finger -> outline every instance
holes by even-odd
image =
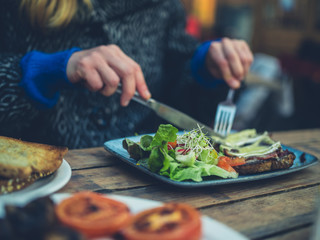
[[[141,97],[145,99],[149,99],[151,96],[151,94],[146,83],[143,73],[140,67],[141,66],[139,66],[136,73],[136,87],[137,91]]]
[[[236,50],[235,50],[233,42],[229,39],[225,38],[222,41],[222,47],[225,57],[228,61],[232,74],[235,78],[239,80],[243,78],[243,68],[240,59]]]
[[[252,62],[253,58],[252,54],[249,48],[245,42],[241,40],[235,40],[235,44],[234,45],[235,49],[237,52],[240,58],[240,60],[242,64],[244,71],[244,76],[248,73]]]
[[[110,68],[105,60],[103,54],[102,56],[100,52],[94,51],[95,52],[91,52],[90,57],[91,69],[95,69],[99,75],[101,82],[102,80],[103,87],[99,90],[101,94],[105,95],[106,96],[110,96],[115,92],[120,81],[119,76]]]
[[[113,94],[114,94],[118,87],[120,80],[119,76],[117,75],[115,71],[106,64],[104,64],[104,65],[98,68],[98,71],[102,80],[104,84],[104,86],[102,90],[100,91],[101,93],[102,94],[106,96],[110,96]]]
[[[135,92],[136,87],[135,78],[134,80],[134,75],[130,74],[126,76],[122,79],[122,93],[120,101],[120,104],[123,106],[127,106],[129,103]]]
[[[126,106],[129,102],[135,93],[137,91],[141,97],[145,99],[149,99],[151,97],[151,93],[150,93],[145,81],[142,71],[140,67],[137,63],[133,62],[130,63],[133,65],[129,66],[133,69],[129,71],[134,73],[132,74],[128,74],[122,79],[123,87],[123,93],[121,100],[122,105]]]
[[[243,43],[243,48],[246,53],[247,56],[248,70],[250,69],[252,62],[253,64],[254,57],[252,52],[246,42]]]
[[[104,80],[106,83],[106,87],[104,90],[104,94],[112,94],[118,88],[119,79],[122,83],[122,92],[120,102],[121,106],[127,106],[129,103],[135,91],[135,74],[133,66],[133,61],[129,57],[124,54],[118,46],[114,45],[109,45],[107,46],[101,46],[99,49],[104,57],[104,60],[110,69],[117,75],[116,84],[114,84],[115,81],[108,78]],[[105,73],[105,76],[111,76],[107,73]],[[105,72],[102,69],[101,72]],[[113,77],[114,79],[114,73]]]
[[[232,75],[231,70],[229,66],[228,60],[227,60],[223,51],[221,43],[215,42],[213,42],[210,46],[209,51],[209,55],[207,56],[213,60],[211,62],[215,63],[214,64],[210,64],[209,69],[210,72],[214,74],[216,73],[215,66],[216,65],[217,65],[219,70],[222,77],[229,86],[233,88],[238,88],[240,85],[239,81],[236,80]]]
[[[131,69],[129,72],[133,74],[134,79],[133,79],[135,83],[134,86],[137,91],[141,97],[145,99],[149,99],[151,96],[151,94],[146,83],[143,73],[139,64],[137,63],[132,59],[125,55],[124,58],[126,57]],[[133,85],[134,84],[130,85],[133,86]]]
[[[148,99],[152,96],[151,95],[146,84],[140,65],[136,63],[133,59],[128,56],[119,48],[115,46],[113,50],[115,51],[116,57],[109,60],[109,64],[111,65],[121,78],[124,85],[122,99],[123,104],[127,104],[131,99],[136,90],[143,98]],[[127,81],[132,81],[135,83],[130,83]]]
[[[247,53],[245,49],[243,47],[242,41],[238,40],[234,40],[234,48],[238,55],[243,68],[243,75],[246,75],[248,71],[248,66],[249,66]]]
[[[121,65],[117,65],[116,67],[116,71],[117,71],[121,79],[122,85],[123,85],[121,99],[121,104],[122,106],[126,106],[128,105],[136,90],[136,74],[138,70],[137,67],[138,65],[132,60],[129,57],[123,56],[122,57],[123,60]]]
[[[107,47],[108,49],[105,55],[107,64],[121,77],[122,77],[126,76],[130,74],[134,74],[132,70],[132,67],[134,63],[134,61],[123,52],[118,46],[114,45],[110,45]]]
[[[101,90],[104,86],[104,84],[99,74],[95,69],[90,69],[92,70],[87,70],[84,77],[84,84],[86,88],[93,92],[96,92]]]

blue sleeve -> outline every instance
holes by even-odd
[[[26,54],[22,59],[20,63],[22,70],[22,78],[20,85],[25,91],[26,95],[30,98],[39,109],[43,109],[52,108],[57,102],[60,94],[60,90],[68,88],[72,88],[73,86],[68,79],[66,73],[66,69],[68,61],[72,54],[77,51],[82,50],[78,48],[72,48],[72,49],[60,52],[49,54],[36,51],[32,51]]]
[[[203,86],[211,88],[213,88],[220,84],[224,82],[222,79],[216,79],[211,75],[206,66],[205,62],[207,53],[212,42],[211,40],[203,43],[198,47],[196,51],[191,60],[191,72],[193,77],[197,82]]]

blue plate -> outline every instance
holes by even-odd
[[[137,160],[130,158],[128,152],[123,148],[122,143],[124,137],[119,139],[111,140],[104,143],[104,146],[106,150],[120,158],[121,160],[139,170],[155,178],[167,183],[175,186],[188,188],[201,187],[227,184],[251,181],[263,179],[270,178],[287,174],[298,171],[316,164],[318,161],[317,157],[312,155],[290,147],[282,145],[283,149],[287,149],[295,154],[296,158],[293,164],[289,169],[279,170],[268,172],[249,175],[239,175],[239,177],[235,179],[224,179],[217,177],[213,176],[202,178],[204,179],[202,182],[186,181],[181,182],[172,180],[164,176],[152,172],[146,167],[142,165],[137,165]],[[135,142],[140,141],[141,136],[126,137]],[[305,161],[301,161],[302,158]]]

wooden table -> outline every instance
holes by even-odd
[[[65,158],[73,169],[71,181],[58,192],[73,192],[85,190],[144,198],[166,202],[173,201],[186,202],[196,207],[203,213],[223,223],[240,232],[251,239],[310,239],[313,223],[316,216],[316,209],[319,204],[320,180],[320,164],[305,169],[297,172],[275,178],[250,182],[194,189],[177,188],[161,182],[133,168],[109,153],[103,147],[69,151]],[[320,160],[320,129],[312,129],[310,130],[302,130],[272,133],[275,140],[279,140],[284,144],[314,155]]]

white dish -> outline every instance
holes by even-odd
[[[248,238],[238,232],[227,226],[207,216],[202,216],[203,231],[203,235],[202,240],[223,240],[227,239],[238,240],[249,240]],[[162,202],[145,199],[133,197],[116,195],[108,194],[107,196],[127,204],[132,213],[134,214],[147,209],[159,206],[163,203]],[[57,203],[71,195],[67,193],[59,193],[57,194],[53,194],[52,197],[53,201]],[[99,238],[99,240],[108,240],[105,238]]]
[[[44,196],[49,195],[57,191],[63,187],[70,180],[72,172],[70,166],[67,161],[63,160],[61,165],[55,173],[50,176],[40,179],[35,182],[29,186],[19,191],[14,192],[3,195],[0,195],[0,218],[4,213],[3,205],[7,204],[22,205],[33,199]]]

